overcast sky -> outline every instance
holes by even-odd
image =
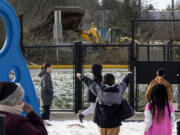
[[[151,4],[152,3],[155,7],[155,8],[160,9],[163,10],[161,9],[166,9],[168,5],[171,5],[172,0],[152,0]],[[175,5],[176,4],[178,0],[173,0],[175,1]]]
[[[153,4],[153,6],[157,9],[161,10],[166,9],[168,5],[171,5],[172,0],[141,0],[144,1],[148,1],[148,4]],[[176,5],[177,1],[179,1],[179,5],[180,4],[180,0],[174,0]],[[100,1],[102,0],[98,0]]]

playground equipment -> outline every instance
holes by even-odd
[[[9,75],[11,71],[14,71],[15,75],[15,80],[14,78],[13,82],[17,82],[21,84],[25,91],[25,94],[24,101],[32,105],[34,111],[40,115],[40,112],[38,103],[34,87],[32,80],[25,61],[23,56],[20,50],[19,46],[20,32],[20,28],[17,16],[14,10],[9,3],[5,0],[0,0],[0,15],[4,21],[6,26],[6,41],[3,47],[0,51],[0,63],[1,67],[0,74],[0,81],[4,82],[6,81],[10,81]]]

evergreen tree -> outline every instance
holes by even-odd
[[[116,9],[116,15],[115,17],[114,24],[122,30],[122,33],[126,33],[125,35],[125,37],[127,33],[127,35],[131,34],[131,25],[132,19],[134,19],[138,18],[139,14],[139,12],[138,1],[136,0],[124,0],[124,1],[119,3],[119,8]]]

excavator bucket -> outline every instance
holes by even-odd
[[[82,9],[78,7],[66,7],[58,6],[54,8],[54,11],[56,10],[60,10],[62,14],[62,23],[63,29],[68,29],[66,30],[73,29],[77,29],[77,28],[79,25],[84,15],[85,11]],[[51,12],[49,15],[49,19],[54,21],[54,13],[55,12]]]
[[[63,30],[72,30],[77,29],[85,13],[85,12],[82,8],[78,7],[70,7],[58,6],[54,8],[47,16],[44,22],[43,22],[37,26],[31,29],[30,31],[36,35],[40,36],[43,33],[53,33],[54,17],[54,11],[56,10],[60,10],[61,12],[61,19]]]

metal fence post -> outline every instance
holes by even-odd
[[[75,92],[74,96],[75,100],[73,101],[75,101],[74,106],[74,112],[77,113],[78,113],[78,111],[82,109],[82,84],[79,79],[76,78],[76,74],[79,73],[83,74],[82,73],[82,56],[81,51],[82,53],[81,47],[81,43],[77,42],[79,43],[75,43],[74,56],[75,76],[75,89],[74,93]]]
[[[0,114],[0,135],[5,135],[5,116]]]
[[[135,42],[134,44],[135,36],[134,38],[135,32],[134,34],[135,25],[135,21],[133,18],[132,23],[132,42],[129,49],[129,58],[130,56],[129,61],[129,67],[130,71],[134,74],[134,64],[135,60],[134,53],[134,48]],[[133,108],[134,110],[134,76],[130,83],[130,89],[129,100],[130,104]]]

